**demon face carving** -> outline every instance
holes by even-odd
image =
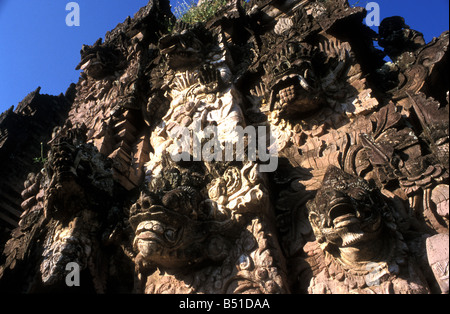
[[[228,245],[224,234],[231,231],[231,224],[223,221],[224,216],[215,211],[208,200],[208,192],[207,185],[210,180],[209,175],[202,163],[191,162],[188,166],[174,163],[168,157],[164,159],[165,171],[154,177],[149,185],[149,189],[143,192],[137,201],[132,207],[130,213],[130,222],[135,232],[135,236],[133,244],[135,251],[139,252],[138,257],[139,263],[154,266],[162,266],[166,268],[178,268],[200,263],[205,260],[219,260],[224,258],[225,249]]]
[[[313,62],[313,48],[306,44],[290,42],[278,53],[274,55],[265,68],[266,75],[263,79],[271,92],[269,101],[271,110],[280,110],[280,115],[293,116],[309,113],[316,111],[324,101],[321,96]]]
[[[166,56],[170,68],[175,69],[190,67],[197,65],[203,61],[205,47],[204,43],[200,40],[201,36],[199,33],[202,30],[198,28],[193,28],[183,23],[178,23],[174,32],[163,37],[159,41],[159,46],[161,54]]]
[[[326,244],[329,250],[338,249],[342,255],[348,252],[352,255],[346,258],[367,260],[365,254],[369,254],[373,249],[372,245],[380,236],[383,226],[383,216],[387,216],[386,206],[381,200],[375,189],[372,189],[367,182],[357,177],[354,177],[331,165],[325,174],[322,187],[317,193],[316,198],[308,203],[309,213],[309,218],[318,242]]]

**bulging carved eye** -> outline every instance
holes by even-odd
[[[289,69],[290,67],[289,63],[285,61],[286,62],[282,62],[280,66],[281,70],[285,71]]]
[[[134,204],[132,207],[132,211],[133,213],[139,211],[141,209],[141,205],[138,203]]]
[[[335,187],[336,190],[343,191],[347,189],[347,184],[343,181],[337,181]]]
[[[187,215],[191,214],[192,210],[193,210],[191,201],[192,197],[189,193],[181,189],[176,189],[178,190],[173,190],[169,192],[163,197],[162,202],[164,206],[168,209],[172,210],[179,213],[183,215]]]
[[[176,231],[175,231],[171,229],[167,229],[164,233],[165,238],[170,242],[175,242],[176,238]]]
[[[143,200],[142,204],[142,208],[145,209],[149,209],[151,205],[151,203],[148,199],[144,199],[146,200]]]

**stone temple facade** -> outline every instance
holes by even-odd
[[[229,1],[210,20],[188,25],[173,18],[168,0],[153,0],[91,46],[82,46],[79,81],[58,97],[40,94],[39,89],[29,95],[15,108],[0,115],[0,291],[17,292],[158,293],[256,294],[449,293],[449,118],[448,31],[426,44],[420,32],[409,28],[402,16],[383,19],[377,34],[364,24],[365,8],[350,7],[346,1],[278,0]],[[78,270],[81,284],[74,288],[66,283],[72,269]],[[374,47],[374,40],[384,49]]]

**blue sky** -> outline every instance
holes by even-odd
[[[106,32],[113,29],[117,24],[124,21],[127,16],[132,16],[143,6],[147,4],[149,0],[74,0],[80,5],[80,27],[67,27],[65,21],[68,12],[65,5],[73,0],[0,0],[0,112],[18,104],[28,93],[35,90],[38,86],[42,87],[41,93],[56,95],[64,93],[70,84],[78,81],[79,72],[74,70],[80,59],[79,52],[83,44],[91,45],[100,37],[104,38]],[[389,16],[398,15],[404,16],[408,25],[424,33],[427,42],[449,28],[449,0],[378,0],[381,10],[381,19]],[[364,6],[368,1],[360,1],[360,5]],[[173,4],[178,0],[172,0]]]

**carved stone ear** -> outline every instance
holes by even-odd
[[[314,212],[310,212],[308,216],[310,222],[314,227],[318,227],[319,215]]]
[[[325,241],[325,239],[322,234],[319,227],[320,223],[320,216],[314,212],[310,212],[308,218],[312,227],[314,233],[318,242],[321,243]]]

